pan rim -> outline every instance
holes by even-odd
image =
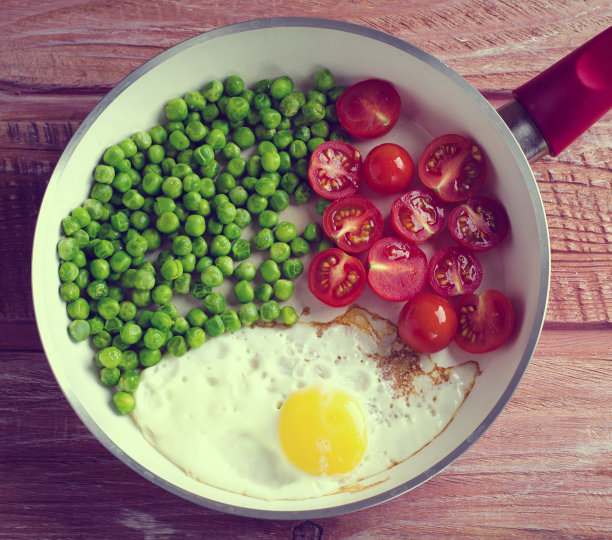
[[[60,388],[79,418],[104,447],[141,476],[169,492],[198,505],[229,514],[255,518],[292,520],[331,517],[366,509],[397,497],[417,487],[442,471],[469,449],[487,430],[503,410],[518,386],[534,353],[542,328],[548,300],[550,277],[550,248],[546,218],[540,194],[531,168],[511,131],[487,100],[461,76],[432,55],[401,39],[371,28],[338,20],[306,17],[281,17],[250,20],[210,30],[183,41],[152,58],[122,79],[89,113],[66,146],[50,178],[36,223],[31,263],[33,300],[37,326],[48,361]],[[519,364],[506,389],[490,412],[478,426],[446,456],[418,476],[394,488],[356,502],[308,510],[262,510],[223,503],[197,495],[168,482],[137,462],[116,445],[96,423],[53,365],[49,360],[47,340],[41,321],[43,320],[42,285],[36,278],[35,268],[40,266],[39,255],[42,250],[39,229],[44,226],[46,215],[49,211],[48,190],[62,174],[68,162],[84,135],[107,107],[126,89],[139,78],[171,57],[193,47],[214,39],[255,30],[281,27],[306,27],[339,31],[354,34],[385,43],[414,56],[443,74],[459,87],[481,108],[504,138],[523,176],[535,214],[540,251],[541,276],[539,285],[534,324]]]

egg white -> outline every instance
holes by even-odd
[[[198,481],[233,492],[264,499],[303,499],[337,492],[384,471],[414,454],[444,430],[469,392],[478,373],[478,365],[472,362],[444,370],[444,377],[432,361],[397,357],[395,335],[385,333],[370,320],[367,327],[342,323],[324,325],[299,323],[292,327],[251,327],[214,338],[180,358],[168,358],[142,372],[140,385],[135,394],[137,405],[132,415],[146,439],[170,460]],[[307,386],[321,384],[346,392],[357,399],[366,417],[368,444],[364,458],[352,472],[343,475],[311,476],[292,465],[281,450],[278,432],[279,408],[292,393]],[[411,378],[409,392],[398,395],[398,380],[381,369],[380,360],[391,357],[398,361],[419,362],[419,368]]]

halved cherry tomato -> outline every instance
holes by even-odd
[[[443,204],[433,192],[422,190],[412,190],[397,198],[393,203],[391,209],[391,224],[398,235],[409,241],[418,243],[426,241],[436,235],[443,229],[445,222],[445,209]]]
[[[402,147],[393,143],[384,143],[373,148],[366,157],[363,164],[363,174],[365,182],[373,191],[383,194],[390,194],[404,192],[410,183],[414,172],[414,163],[409,153]]]
[[[449,232],[453,239],[460,245],[470,250],[480,252],[489,250],[497,246],[506,237],[509,227],[509,219],[503,205],[491,199],[483,197],[475,197],[458,206],[452,210],[449,216]]]
[[[348,306],[359,298],[366,285],[366,271],[360,260],[353,256],[347,254],[337,248],[328,248],[315,255],[309,267],[308,280],[308,286],[313,295],[322,302],[329,306],[336,307]]]
[[[488,290],[481,294],[474,294],[463,296],[455,307],[458,320],[458,326],[455,340],[460,347],[470,353],[485,353],[497,349],[507,341],[514,327],[514,310],[508,298],[498,290]]]
[[[347,132],[357,137],[367,139],[378,137],[390,131],[397,121],[401,107],[401,98],[391,82],[379,79],[369,79],[360,82],[350,87],[341,94],[336,103],[336,109],[339,122]]]
[[[308,175],[310,184],[315,192],[326,199],[337,199],[356,193],[360,185],[361,179],[362,156],[359,151],[349,144],[339,141],[330,141],[320,144],[312,153],[309,164]]]
[[[398,322],[398,332],[403,341],[415,351],[425,353],[435,353],[447,347],[452,341],[457,329],[457,317],[454,309],[448,300],[435,294],[427,293],[421,293],[416,295],[407,302],[401,310]]]
[[[429,264],[428,275],[429,283],[435,292],[445,297],[449,297],[473,293],[481,283],[482,277],[482,269],[479,261],[473,253],[461,247],[448,247],[440,250],[432,256]]]
[[[421,154],[419,161],[419,175],[424,184],[435,191],[445,202],[458,202],[466,200],[476,194],[481,188],[485,180],[486,172],[486,164],[484,155],[476,144],[464,137],[454,134],[448,134],[439,137],[430,142]]]
[[[382,214],[374,204],[361,195],[354,195],[334,201],[325,211],[323,217],[323,227],[326,235],[334,241],[340,249],[353,254],[363,252],[370,248],[374,243],[382,237],[384,224]]]
[[[421,291],[424,287],[427,275],[427,261],[425,253],[417,246],[397,237],[385,237],[376,242],[369,251],[367,258],[368,282],[373,291],[379,296],[384,299],[396,302],[405,301]]]

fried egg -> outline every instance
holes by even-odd
[[[194,479],[232,492],[270,500],[306,499],[349,489],[411,457],[445,429],[471,389],[479,372],[475,361],[444,369],[414,353],[398,339],[395,324],[359,308],[351,308],[342,316],[328,323],[298,322],[295,326],[250,327],[212,339],[181,357],[167,359],[143,371],[135,397],[138,405],[131,415],[147,440],[171,461]]]

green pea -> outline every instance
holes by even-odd
[[[250,224],[252,220],[251,215],[248,210],[241,208],[237,208],[236,215],[234,219],[234,223],[242,229],[246,228]]]
[[[291,249],[291,253],[296,257],[300,257],[306,255],[310,250],[310,246],[308,242],[304,238],[300,237],[297,237],[293,240],[292,240],[290,245]]]
[[[172,356],[179,357],[184,355],[187,351],[187,344],[183,336],[177,335],[170,338],[167,343],[167,350]]]
[[[289,243],[297,237],[297,227],[293,223],[287,222],[280,222],[277,226],[274,232],[277,241]]]
[[[195,348],[199,347],[205,343],[206,337],[205,331],[200,327],[191,327],[186,331],[185,338],[187,345],[191,348]]]
[[[127,321],[134,320],[137,315],[137,307],[134,303],[127,300],[123,300],[125,301],[120,301],[120,307],[119,316],[123,321]]]
[[[73,341],[77,341],[77,342],[86,340],[90,334],[90,326],[88,321],[82,319],[72,320],[69,325],[68,330],[69,334]]]
[[[209,145],[215,150],[220,150],[226,143],[226,137],[224,133],[220,129],[216,128],[211,130],[206,137],[205,142]]]
[[[101,381],[103,385],[110,387],[115,386],[119,380],[121,374],[120,370],[116,367],[111,368],[107,367],[103,367],[100,371],[99,376]]]
[[[228,201],[219,205],[216,210],[217,219],[223,224],[227,224],[233,222],[236,215],[237,210],[236,206],[232,203]]]
[[[238,311],[238,316],[243,326],[251,326],[259,320],[259,311],[257,307],[254,303],[251,302],[243,304]]]
[[[275,261],[271,259],[267,259],[261,263],[259,267],[259,271],[261,276],[266,282],[270,283],[275,281],[280,278],[281,272],[278,265]]]
[[[269,255],[272,260],[277,263],[281,263],[285,261],[289,258],[291,254],[291,250],[289,244],[282,242],[274,242],[269,249]]]
[[[138,354],[139,363],[143,367],[151,367],[156,364],[161,360],[162,354],[160,349],[161,345],[158,347],[147,348],[145,343],[145,348],[141,349]],[[159,342],[162,343],[165,338],[157,336],[156,338],[150,340],[151,344]],[[155,330],[156,333],[160,331]]]
[[[300,159],[305,157],[308,153],[308,149],[307,145],[304,141],[299,139],[295,139],[289,146],[289,152],[290,156],[296,159]]]
[[[256,181],[255,186],[255,190],[260,196],[264,197],[268,197],[273,194],[276,188],[276,183],[271,179],[266,177],[262,177]]]
[[[212,337],[217,337],[225,332],[225,328],[223,320],[221,316],[217,314],[207,319],[204,325],[207,334]]]
[[[166,117],[171,121],[181,121],[187,118],[188,112],[188,106],[185,100],[181,98],[175,98],[168,102],[165,108]]]
[[[243,239],[238,239],[232,244],[231,253],[234,259],[242,261],[249,258],[251,253],[251,248],[249,242]]]
[[[285,261],[282,265],[282,274],[285,278],[290,279],[295,279],[301,275],[304,269],[304,266],[301,260],[292,258]]]
[[[156,224],[157,229],[161,232],[167,234],[171,234],[178,230],[180,226],[180,221],[177,215],[173,212],[164,212],[158,217]]]
[[[309,200],[312,195],[312,189],[306,183],[302,182],[296,189],[294,195],[295,199],[298,204],[305,204]]]
[[[282,98],[279,105],[279,111],[286,117],[294,117],[300,111],[301,103],[297,96],[293,94],[289,94]]]
[[[221,314],[226,308],[226,302],[224,297],[221,293],[217,293],[213,292],[206,296],[203,300],[204,308],[208,313],[214,314]]]
[[[236,311],[232,310],[225,310],[221,315],[224,327],[227,332],[234,332],[238,330],[242,325],[239,317]]]
[[[281,189],[278,189],[270,196],[269,201],[270,205],[275,211],[280,212],[284,210],[288,207],[290,202],[288,193]]]
[[[165,156],[165,151],[163,146],[158,144],[154,144],[149,147],[147,151],[147,157],[150,163],[158,164],[162,162]]]
[[[294,289],[294,285],[293,281],[286,279],[279,279],[274,282],[273,289],[273,293],[276,298],[280,301],[285,301],[289,299],[293,295]]]
[[[274,241],[274,234],[272,230],[268,228],[262,228],[255,234],[252,241],[254,246],[256,250],[262,251],[267,249],[271,246]]]
[[[223,274],[221,270],[217,267],[213,265],[205,269],[201,274],[201,279],[202,283],[208,287],[213,288],[219,286],[223,283]]]
[[[243,126],[234,130],[232,136],[233,141],[242,149],[250,148],[256,141],[255,135],[249,127]]]
[[[97,334],[93,336],[92,342],[93,346],[99,350],[109,346],[112,340],[110,333],[105,330],[102,330]]]
[[[292,325],[296,324],[298,320],[298,316],[294,308],[290,306],[283,306],[280,310],[280,316],[282,323],[288,325]]]
[[[66,261],[61,264],[59,270],[59,277],[62,282],[70,282],[74,281],[77,277],[79,272],[79,268],[74,262]]]
[[[173,287],[175,291],[181,294],[187,294],[190,292],[191,284],[191,280],[192,278],[190,273],[184,273],[176,279],[173,283]]]
[[[118,381],[118,385],[120,389],[126,392],[134,392],[137,388],[139,384],[139,377],[138,373],[132,370],[126,370],[120,377]]]
[[[65,282],[60,285],[60,290],[59,288],[61,298],[66,302],[70,302],[76,300],[80,295],[80,290],[78,286],[73,282]]]
[[[191,293],[193,297],[199,299],[203,298],[212,291],[212,288],[206,285],[200,281],[196,282],[192,282]]]
[[[65,261],[69,261],[76,257],[79,250],[79,245],[77,241],[73,238],[63,238],[59,241],[57,249],[59,257]]]
[[[138,342],[142,336],[143,332],[140,326],[134,322],[128,320],[121,329],[120,332],[121,339],[127,344],[134,344]]]
[[[118,413],[122,415],[128,414],[134,409],[135,405],[135,399],[131,393],[123,391],[121,391],[114,394],[113,398],[113,402]]]
[[[278,303],[274,300],[270,300],[263,303],[260,308],[260,313],[261,319],[265,322],[271,322],[277,319],[280,315],[280,307]]]
[[[270,86],[270,94],[274,99],[281,100],[292,92],[294,87],[294,84],[291,78],[287,76],[281,76],[272,82]]]
[[[212,240],[209,246],[209,251],[212,257],[216,257],[229,254],[231,250],[231,243],[229,239],[223,235],[217,234]]]
[[[163,332],[167,331],[172,327],[173,321],[172,317],[167,313],[158,309],[153,315],[150,322],[152,327]]]
[[[173,292],[171,287],[165,284],[160,284],[155,287],[152,291],[152,299],[156,304],[162,305],[168,302],[172,299]]]
[[[228,256],[220,256],[215,259],[215,265],[221,272],[224,277],[232,276],[233,272],[233,260]]]
[[[256,287],[255,291],[255,295],[257,299],[261,302],[265,302],[270,300],[273,294],[273,287],[267,283],[263,283]]]
[[[146,269],[139,269],[136,273],[134,277],[134,287],[141,291],[150,291],[155,285],[155,275]]]
[[[236,122],[242,120],[247,117],[250,111],[250,107],[248,102],[243,97],[237,96],[232,96],[228,101],[226,105],[226,109],[225,113],[227,117],[230,122]]]
[[[293,193],[300,182],[299,178],[294,172],[289,172],[282,175],[280,182],[280,186],[285,192],[289,193]]]
[[[318,242],[321,238],[322,233],[322,229],[320,224],[316,222],[311,222],[306,226],[304,230],[303,237],[309,242]]]
[[[199,327],[203,326],[208,317],[202,309],[198,308],[191,308],[187,315],[187,319],[191,326]]]
[[[105,279],[109,277],[110,271],[110,266],[108,261],[104,259],[94,259],[90,264],[90,272],[92,276],[96,279]],[[77,269],[75,279],[78,274],[78,267]]]
[[[117,348],[113,346],[104,348],[97,353],[97,358],[99,362],[102,366],[112,368],[117,367],[120,363],[122,356],[122,352]]]
[[[190,253],[179,257],[179,261],[182,263],[184,273],[190,273],[194,271],[196,264],[196,257],[194,253]]]

